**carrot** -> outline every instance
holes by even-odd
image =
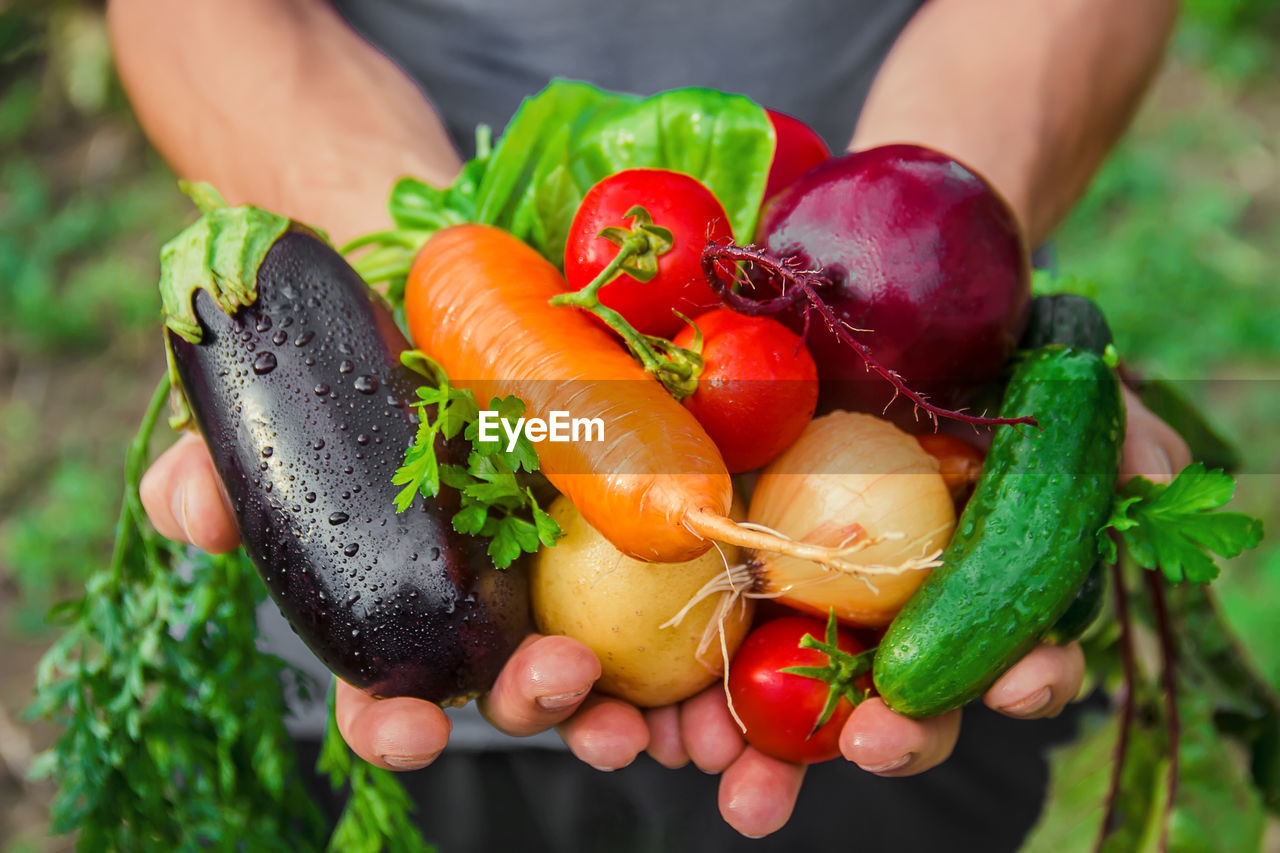
[[[471,389],[481,402],[513,394],[525,402],[527,416],[547,419],[552,412],[568,412],[571,418],[600,418],[605,424],[604,441],[542,442],[538,447],[542,472],[614,546],[629,556],[655,562],[689,561],[707,550],[713,539],[749,548],[785,553],[842,568],[841,549],[795,542],[758,530],[744,529],[728,518],[732,495],[730,478],[718,450],[694,417],[647,374],[591,316],[577,309],[551,306],[548,300],[567,289],[560,272],[533,249],[501,229],[480,225],[460,225],[441,230],[428,240],[414,260],[405,289],[405,312],[414,344],[440,364],[455,385]]]

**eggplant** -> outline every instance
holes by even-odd
[[[499,570],[487,554],[485,540],[455,532],[451,520],[459,505],[459,493],[443,485],[434,501],[417,497],[408,511],[395,512],[393,476],[416,432],[415,391],[422,380],[400,363],[399,354],[409,346],[385,304],[325,240],[302,226],[252,208],[208,208],[205,217],[164,248],[162,278],[171,368],[231,503],[244,545],[281,612],[312,651],[340,678],[379,697],[412,696],[443,704],[459,704],[489,688],[506,660],[533,627],[523,565]],[[461,438],[435,445],[441,464],[466,462],[468,447]]]

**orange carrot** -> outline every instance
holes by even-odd
[[[711,538],[750,548],[784,552],[838,567],[841,550],[788,541],[761,531],[742,528],[728,518],[732,495],[730,478],[716,446],[686,408],[679,404],[587,312],[548,304],[551,297],[567,290],[560,272],[532,248],[500,229],[481,225],[459,225],[436,232],[416,256],[405,289],[405,311],[414,344],[439,363],[456,386],[472,389],[483,406],[493,397],[515,395],[525,402],[526,416],[548,419],[553,412],[567,412],[569,417],[604,421],[604,441],[543,442],[537,445],[542,472],[617,549],[637,559],[660,562],[686,561],[708,550]]]

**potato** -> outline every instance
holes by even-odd
[[[601,660],[602,672],[596,688],[642,707],[664,706],[690,697],[723,676],[723,661],[715,623],[718,608],[732,594],[727,591],[713,593],[691,608],[678,625],[662,628],[712,579],[726,574],[724,559],[716,548],[691,561],[680,563],[650,563],[626,557],[585,521],[567,498],[559,497],[549,511],[565,534],[554,547],[541,549],[532,562],[531,593],[535,617],[541,632],[573,637],[591,648]],[[738,648],[750,626],[755,600],[738,598],[724,618],[725,641],[730,656]],[[711,641],[700,660],[696,651],[710,623]],[[731,563],[738,560],[736,549],[721,546]]]

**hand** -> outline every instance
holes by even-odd
[[[780,829],[789,818],[803,781],[804,767],[771,758],[746,745],[728,711],[722,690],[718,685],[687,701],[679,711],[679,732],[669,731],[670,714],[651,712],[650,753],[663,764],[674,764],[686,755],[705,772],[722,773],[719,802],[722,817],[740,833],[756,838]],[[938,765],[949,756],[958,738],[961,714],[959,709],[927,720],[912,720],[894,713],[877,697],[860,704],[841,731],[841,750],[845,758],[869,772],[888,777],[914,775]],[[982,698],[988,707],[1012,718],[1032,719],[1056,716],[1078,694],[1084,677],[1084,659],[1078,643],[1062,647],[1040,645],[1002,676]],[[1140,475],[1157,482],[1167,482],[1191,460],[1188,448],[1175,431],[1144,407],[1135,395],[1124,389],[1128,421],[1120,469],[1121,483]]]
[[[479,701],[482,711],[494,726],[509,734],[523,736],[541,731],[568,719],[583,703],[601,668],[592,651],[571,638],[532,636],[526,639],[501,672],[493,690]],[[232,513],[220,486],[210,457],[200,437],[187,435],[159,457],[141,481],[141,499],[153,524],[162,535],[217,554],[232,550],[240,544]],[[432,762],[446,746],[452,724],[438,705],[408,697],[377,700],[339,680],[335,711],[340,732],[355,753],[376,766],[396,770],[418,769]],[[579,756],[595,766],[621,766],[614,729],[640,713],[618,702],[592,699],[566,737]]]

